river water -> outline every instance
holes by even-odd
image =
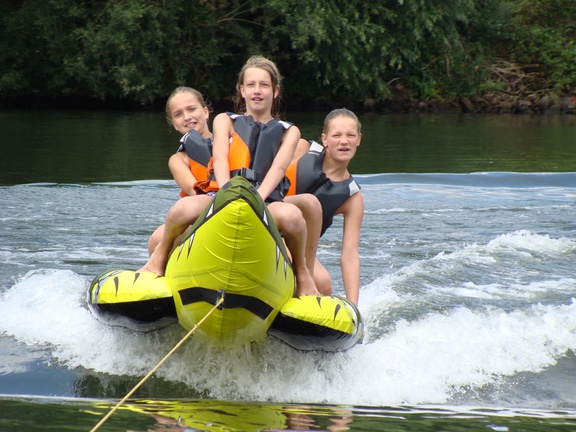
[[[360,306],[367,330],[364,343],[342,353],[298,352],[271,338],[240,349],[221,350],[192,339],[173,354],[99,430],[106,431],[344,430],[359,431],[431,431],[442,430],[549,431],[576,430],[576,117],[568,116],[362,115],[364,139],[351,169],[362,187],[366,206],[360,249],[362,268]],[[0,112],[1,148],[0,179],[0,431],[43,430],[90,430],[156,365],[185,334],[177,325],[149,331],[133,331],[104,325],[92,317],[85,304],[86,291],[94,275],[111,268],[137,269],[147,258],[146,240],[179,195],[165,163],[179,141],[156,112],[5,111]],[[318,255],[333,275],[336,293],[343,291],[338,265],[341,223],[338,218],[322,240]],[[323,113],[290,115],[306,137],[317,138],[321,130]]]

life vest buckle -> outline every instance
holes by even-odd
[[[257,172],[252,169],[244,167],[243,167],[238,171],[237,175],[239,175],[251,182],[255,183],[259,181],[259,177]]]

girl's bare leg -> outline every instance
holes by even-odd
[[[316,259],[314,273],[314,280],[316,284],[318,291],[323,295],[332,295],[333,291],[333,287],[331,278],[329,273],[326,268],[322,265],[318,259]]]
[[[282,202],[275,202],[267,205],[278,228],[282,233],[292,257],[292,262],[296,279],[297,289],[297,296],[306,295],[320,295],[317,289],[310,270],[307,266],[305,253],[306,239],[306,224],[300,210],[295,206],[291,204]]]
[[[174,245],[175,240],[182,235],[188,226],[195,222],[206,206],[211,202],[212,198],[206,195],[199,195],[182,198],[167,212],[166,221],[162,238],[152,253],[148,261],[139,271],[144,271],[153,272],[159,275],[164,275],[167,262]]]
[[[165,228],[165,224],[160,225],[150,237],[148,241],[148,247],[149,255],[153,255],[152,254],[162,239]],[[173,249],[182,242],[183,234],[176,237],[173,244]]]
[[[149,255],[153,255],[152,254],[162,239],[164,233],[165,225],[166,224],[163,224],[156,228],[156,229],[149,238],[148,243],[148,249]]]
[[[318,285],[314,273],[315,269],[316,254],[321,232],[322,224],[322,208],[318,199],[313,194],[300,194],[286,197],[284,201],[296,205],[302,213],[306,224],[306,244],[305,249],[306,265]]]

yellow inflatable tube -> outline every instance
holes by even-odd
[[[179,247],[172,253],[166,268],[166,277],[171,284],[179,322],[186,329],[190,329],[207,314],[223,295],[224,301],[222,307],[214,312],[195,333],[198,337],[223,346],[233,346],[255,341],[265,337],[270,326],[281,308],[295,294],[295,281],[291,265],[282,240],[265,205],[250,183],[241,177],[235,177],[219,191],[213,201],[193,226]]]
[[[195,224],[189,229],[180,245],[173,251],[168,261],[164,278],[151,273],[116,270],[102,273],[93,280],[88,292],[88,305],[93,314],[102,319],[126,318],[136,322],[154,322],[177,319],[182,328],[190,330],[211,311],[222,297],[224,302],[195,330],[195,336],[219,346],[236,346],[259,340],[270,334],[298,349],[333,351],[348,349],[362,340],[363,326],[360,314],[352,303],[343,298],[306,296],[295,299],[295,279],[285,246],[266,206],[252,185],[241,177],[235,177],[220,190]]]
[[[176,321],[176,311],[173,299],[171,287],[167,279],[151,272],[137,272],[126,270],[112,270],[101,273],[94,278],[88,291],[87,303],[91,312],[101,320],[111,324],[118,323],[118,317],[124,317],[136,322],[147,323],[153,323],[163,320],[169,320]]]

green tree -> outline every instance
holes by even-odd
[[[5,0],[0,5],[0,22],[3,37],[0,41],[0,100],[67,101],[148,106],[162,102],[177,85],[195,86],[216,102],[232,95],[238,71],[249,55],[262,54],[275,60],[285,76],[286,100],[303,107],[318,102],[361,102],[369,98],[383,100],[398,92],[412,100],[470,97],[496,91],[518,92],[529,87],[531,91],[575,92],[573,66],[576,59],[575,35],[576,3],[571,0],[351,0],[347,2],[335,0],[152,0]],[[508,64],[523,80],[520,86],[501,64]]]
[[[511,40],[503,56],[513,62],[517,62],[526,73],[535,73],[535,77],[529,81],[534,90],[542,89],[547,90],[554,90],[560,93],[570,93],[576,91],[576,75],[575,71],[576,59],[576,2],[568,0],[525,0],[520,2],[521,8],[518,14],[514,18],[515,31],[511,36]]]

